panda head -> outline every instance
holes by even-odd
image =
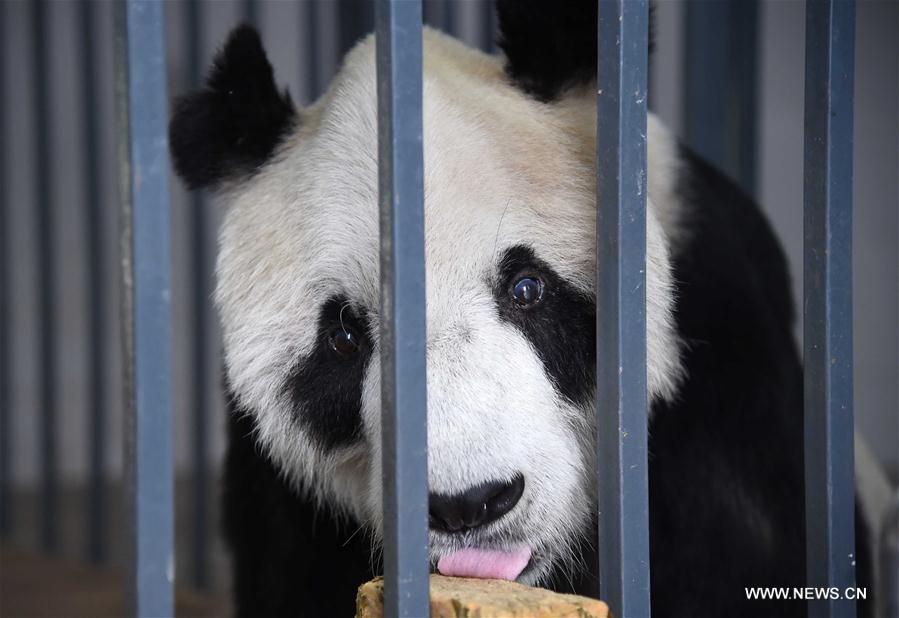
[[[499,6],[507,59],[485,55],[435,31],[424,29],[424,131],[427,315],[428,467],[431,498],[431,558],[443,571],[474,575],[492,557],[505,568],[491,574],[534,584],[555,564],[571,564],[575,544],[588,530],[594,500],[595,290],[595,93],[582,68],[558,56],[558,70],[533,46],[520,45],[532,24],[509,4]],[[189,185],[214,187],[225,212],[219,239],[216,301],[222,324],[227,377],[235,399],[255,420],[258,442],[297,488],[368,525],[377,538],[381,528],[381,445],[379,339],[379,260],[375,43],[370,36],[351,50],[325,95],[312,106],[298,110],[278,88],[256,32],[244,26],[234,31],[215,62],[205,89],[177,101],[169,132],[175,168]],[[674,212],[654,206],[656,196],[669,198],[673,147],[664,131],[650,119],[650,166],[647,226],[647,366],[650,397],[671,397],[678,377],[678,348],[673,328],[669,252]]]

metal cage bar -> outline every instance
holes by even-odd
[[[722,97],[722,88],[729,82],[727,45],[731,37],[727,27],[731,0],[722,0],[714,2],[684,2],[684,24],[685,36],[683,56],[684,75],[683,100],[684,127],[687,141],[701,156],[719,166],[725,165],[727,150],[725,140],[727,117],[727,110]]]
[[[420,1],[378,0],[376,7],[379,200],[380,206],[381,314],[380,318],[383,476],[385,615],[416,617],[429,615],[427,437],[425,272],[423,190],[422,103],[422,9]]]
[[[319,17],[320,11],[319,0],[309,0],[304,6],[304,15],[306,30],[304,35],[306,44],[305,52],[306,56],[306,66],[305,85],[308,103],[314,101],[320,96],[322,88],[322,72],[319,60],[321,39],[319,28]]]
[[[260,19],[260,7],[257,0],[243,0],[242,13],[242,18],[246,23],[255,27],[259,27]]]
[[[339,26],[339,52],[341,56],[351,49],[362,37],[371,31],[371,25],[375,23],[376,3],[369,0],[338,0],[337,6]],[[413,0],[413,4],[418,4],[421,0]]]
[[[597,448],[600,592],[616,616],[650,616],[648,514],[645,274],[647,162],[646,145],[647,118],[648,2],[644,0],[600,0],[598,14],[597,195]]]
[[[755,194],[756,174],[755,163],[757,148],[756,95],[758,91],[757,60],[758,18],[759,6],[758,0],[721,0],[714,2],[685,2],[684,82],[682,95],[686,143],[703,157],[728,173],[748,193]]]
[[[83,169],[85,180],[85,233],[88,264],[87,284],[89,292],[87,297],[88,339],[89,392],[88,397],[89,423],[89,501],[87,523],[87,555],[92,562],[101,562],[106,556],[106,529],[105,460],[107,407],[105,381],[107,317],[103,300],[106,287],[106,257],[104,249],[104,206],[101,195],[98,110],[96,105],[84,104],[83,109]],[[88,0],[82,0],[79,7],[82,76],[81,95],[83,101],[90,102],[97,93],[97,82],[94,40],[96,33],[93,3]]]
[[[732,35],[729,54],[729,78],[727,104],[731,111],[727,128],[727,142],[728,168],[745,191],[754,196],[757,192],[758,125],[756,96],[759,91],[758,62],[759,17],[760,5],[759,0],[745,1],[732,0],[729,24]]]
[[[51,44],[46,32],[46,0],[35,0],[31,5],[32,49],[36,150],[33,181],[36,198],[37,236],[37,265],[40,278],[38,300],[39,333],[38,337],[39,367],[41,382],[39,401],[40,419],[40,439],[39,460],[41,475],[41,490],[40,537],[43,550],[54,551],[58,548],[58,503],[56,423],[57,419],[56,398],[57,377],[56,350],[57,335],[55,282],[56,278],[56,246],[54,234],[52,183],[46,180],[54,176],[51,152],[51,125],[49,95],[49,49]]]
[[[482,28],[482,34],[481,49],[489,53],[495,53],[497,50],[496,38],[497,22],[496,10],[493,1],[481,1],[483,25]]]
[[[172,582],[174,577],[173,526],[171,348],[171,274],[166,81],[163,20],[163,4],[152,0],[128,0],[116,6],[117,72],[116,90],[121,133],[119,157],[122,163],[123,289],[124,297],[123,318],[126,366],[126,504],[130,528],[130,600],[135,616],[173,616]]]
[[[804,272],[805,454],[807,546],[807,586],[845,589],[855,585],[854,508],[852,292],[852,174],[854,1],[850,0],[808,0],[806,7],[805,148],[804,153]],[[855,616],[855,603],[825,599],[811,601],[808,614],[813,617]]]
[[[12,283],[9,270],[10,258],[8,234],[11,222],[6,167],[8,162],[7,147],[9,143],[6,121],[7,104],[6,67],[2,57],[0,57],[0,145],[0,197],[0,539],[7,540],[13,532],[12,477],[11,467],[13,460],[11,433],[13,429],[11,404],[12,370],[10,364],[12,356],[12,307],[10,287]],[[0,33],[5,37],[7,3],[0,3]],[[1,56],[6,53],[4,42],[0,41]]]
[[[191,538],[192,550],[191,578],[194,585],[201,589],[209,587],[209,552],[207,463],[209,459],[209,433],[208,410],[211,403],[208,396],[209,378],[208,343],[212,336],[206,308],[211,295],[208,279],[207,205],[208,201],[204,190],[195,190],[190,193],[190,214],[189,219],[191,255],[189,272],[191,295],[190,324],[193,335],[190,352],[191,362],[191,425],[192,507]],[[190,88],[201,88],[203,79],[201,46],[204,41],[199,0],[189,0],[183,5],[186,12],[187,77]]]

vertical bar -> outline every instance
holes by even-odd
[[[163,23],[163,4],[152,0],[128,0],[117,7],[117,103],[122,132],[120,140],[123,190],[123,279],[126,380],[126,499],[130,528],[131,573],[129,580],[132,612],[137,616],[172,616],[173,544],[173,497],[172,466],[170,224],[168,178],[169,165],[166,126],[166,84]]]
[[[646,112],[648,36],[648,0],[600,0],[598,12],[597,212],[597,403],[600,591],[615,616],[650,616],[648,505],[645,284],[646,132]]]
[[[725,159],[726,108],[721,95],[722,87],[728,80],[728,58],[726,52],[729,33],[727,29],[730,0],[711,2],[685,2],[685,23],[686,33],[685,52],[684,125],[688,143],[702,157],[719,166],[723,166]]]
[[[376,3],[369,0],[339,0],[338,13],[340,28],[340,53],[342,54],[349,50],[364,35],[370,31],[374,20],[373,10]],[[421,0],[412,0],[417,4]]]
[[[190,194],[190,232],[191,236],[190,287],[193,296],[191,311],[191,330],[193,334],[191,379],[193,400],[191,407],[193,415],[191,456],[193,469],[192,550],[192,579],[195,586],[202,589],[208,587],[208,527],[207,482],[206,469],[208,458],[208,374],[207,352],[209,337],[209,322],[206,318],[207,303],[211,297],[208,282],[207,243],[206,238],[207,222],[206,211],[207,201],[202,191],[196,190]],[[202,84],[201,53],[202,37],[199,0],[189,0],[185,5],[187,12],[187,58],[190,88],[200,88]]]
[[[306,79],[307,79],[306,89],[308,96],[308,102],[315,101],[321,93],[321,62],[319,32],[319,0],[308,0],[305,5],[306,11],[305,19],[307,27],[305,34],[305,39],[307,43],[306,57],[307,65]]]
[[[458,36],[458,32],[456,30],[456,21],[455,16],[458,6],[451,0],[442,0],[442,17],[441,19],[443,31],[454,36]]]
[[[39,394],[40,414],[41,521],[40,528],[41,545],[45,551],[55,551],[58,546],[57,506],[58,490],[57,482],[56,389],[57,380],[54,347],[56,342],[55,297],[55,246],[53,228],[53,207],[51,190],[54,173],[52,157],[50,151],[49,68],[48,49],[52,42],[46,34],[46,0],[35,0],[31,5],[32,47],[32,78],[35,114],[36,158],[33,170],[38,238],[36,242],[38,271],[40,275],[38,304],[39,332],[38,336],[39,370],[42,381]]]
[[[724,170],[748,192],[753,194],[755,187],[756,128],[757,61],[758,0],[720,0],[713,2],[685,2],[685,19],[686,37],[685,52],[684,123],[687,143],[701,156]]]
[[[243,0],[243,7],[244,21],[248,24],[258,28],[260,23],[259,14],[259,9],[258,0]]]
[[[385,604],[386,617],[420,617],[429,615],[427,442],[425,345],[426,337],[423,187],[422,106],[422,9],[420,1],[378,0],[376,5],[381,282],[381,357]]]
[[[852,312],[852,174],[854,1],[850,0],[808,0],[806,7],[806,44],[804,186],[804,268],[805,450],[807,549],[807,586],[834,588],[842,590],[855,585]],[[809,617],[855,617],[855,603],[822,598],[809,603]]]
[[[94,40],[95,36],[93,4],[90,0],[83,0],[80,4],[81,49],[84,152],[82,156],[85,185],[86,228],[88,273],[87,278],[88,351],[89,383],[88,399],[89,421],[89,508],[87,520],[88,558],[94,562],[100,562],[106,556],[105,535],[106,526],[104,474],[106,435],[105,428],[107,405],[104,388],[106,355],[105,266],[103,211],[104,206],[101,202],[97,107],[94,102],[97,95],[97,84]]]
[[[452,34],[453,19],[452,4],[449,0],[422,0],[423,10],[423,22],[429,26],[440,30],[448,34]]]
[[[729,49],[727,55],[729,59],[727,96],[728,121],[726,138],[727,168],[742,187],[752,196],[756,193],[757,123],[756,117],[758,85],[757,58],[758,40],[759,0],[731,0]]]
[[[6,132],[6,60],[8,56],[4,49],[0,56],[0,145],[0,217],[0,539],[6,540],[10,537],[13,527],[13,511],[11,486],[12,468],[12,421],[11,372],[10,361],[12,357],[11,348],[12,319],[10,287],[11,281],[7,271],[10,260],[7,249],[9,245],[8,235],[11,219],[8,215],[7,150],[9,142]],[[5,43],[6,3],[0,3],[0,50]]]
[[[483,38],[481,48],[488,53],[495,53],[497,48],[496,43],[496,14],[495,3],[489,0],[481,0],[481,4],[483,12]]]

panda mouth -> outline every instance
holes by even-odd
[[[527,546],[520,546],[511,550],[486,549],[469,547],[458,550],[445,555],[438,560],[437,569],[439,573],[449,576],[494,579],[501,579],[511,581],[518,579],[533,564],[531,548]]]

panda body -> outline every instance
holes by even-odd
[[[216,186],[225,209],[217,268],[216,303],[221,317],[230,408],[224,508],[226,533],[234,555],[236,608],[241,615],[350,615],[356,586],[375,572],[381,523],[377,126],[374,40],[370,36],[351,51],[327,93],[308,109],[298,110],[274,86],[271,68],[253,30],[236,30],[216,61],[207,88],[178,102],[170,130],[175,167],[191,186]],[[596,594],[595,535],[595,86],[563,53],[552,75],[528,63],[542,50],[519,46],[521,36],[534,26],[510,3],[499,3],[507,59],[488,56],[427,28],[424,32],[424,131],[427,310],[429,486],[432,510],[430,553],[433,564],[465,548],[512,552],[525,546],[530,558],[518,581]],[[651,113],[648,119],[647,264],[647,383],[652,406],[649,444],[653,612],[662,616],[803,614],[799,606],[745,600],[744,586],[804,586],[801,370],[791,334],[793,315],[783,254],[759,210],[722,175],[681,147]],[[458,496],[493,485],[511,507],[491,521],[459,528],[434,515],[435,504],[455,506]],[[569,40],[590,36],[590,29],[563,20]],[[537,301],[522,303],[518,293],[529,286]]]

